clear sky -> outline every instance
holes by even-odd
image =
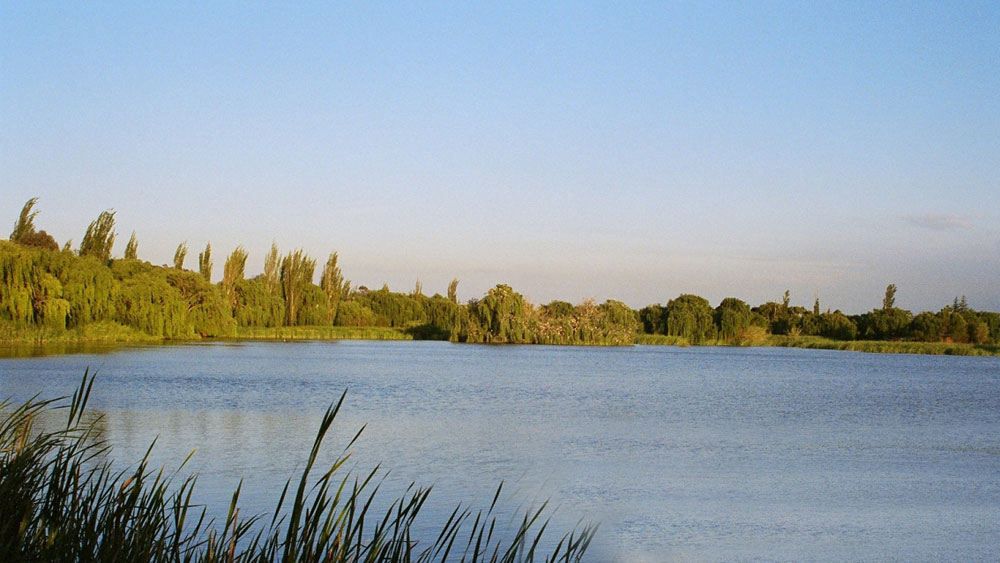
[[[189,268],[206,242],[211,242],[218,276],[225,256],[239,243],[250,251],[248,270],[259,273],[272,239],[284,251],[302,247],[320,262],[337,249],[345,275],[355,283],[409,292],[418,278],[427,293],[442,292],[456,276],[462,300],[479,296],[495,283],[508,283],[534,302],[618,298],[635,308],[694,292],[713,303],[732,295],[756,305],[791,291],[792,303],[859,313],[880,305],[886,284],[898,284],[897,306],[934,311],[964,293],[973,308],[1000,310],[1000,2],[676,2],[487,4],[483,3],[77,3],[0,2],[0,237],[7,233],[25,199],[40,196],[36,226],[77,245],[88,223],[106,208],[117,210],[118,255],[134,229],[141,259],[169,263],[179,242],[189,242]]]

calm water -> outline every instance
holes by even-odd
[[[72,393],[87,366],[100,370],[91,407],[104,413],[103,426],[119,461],[136,461],[156,436],[155,463],[173,467],[197,447],[191,469],[200,473],[197,497],[221,511],[238,480],[245,477],[243,513],[268,511],[292,471],[302,466],[322,412],[348,388],[344,411],[327,443],[329,462],[364,423],[367,427],[351,458],[359,470],[381,462],[391,470],[385,486],[395,492],[411,481],[434,485],[427,520],[442,520],[458,501],[485,507],[500,480],[506,481],[505,507],[523,509],[549,499],[557,508],[552,525],[567,531],[581,518],[602,524],[591,557],[594,561],[783,560],[997,560],[1000,556],[1000,359],[863,354],[789,349],[489,347],[440,343],[349,342],[257,343],[130,348],[110,352],[0,360],[0,396],[62,395]]]

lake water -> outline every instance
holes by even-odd
[[[38,393],[48,397],[71,394],[88,366],[99,371],[90,408],[104,413],[103,428],[120,462],[136,462],[155,437],[154,463],[175,467],[192,449],[199,449],[188,468],[200,474],[196,497],[222,513],[238,480],[244,477],[243,514],[270,510],[287,478],[303,465],[323,411],[347,389],[344,409],[326,443],[329,463],[363,424],[368,424],[350,459],[359,471],[381,462],[391,471],[385,483],[390,494],[411,481],[435,487],[424,520],[440,523],[458,502],[486,508],[498,483],[505,480],[504,504],[513,512],[549,500],[556,509],[550,526],[567,532],[580,519],[601,524],[590,556],[593,561],[708,561],[759,560],[880,561],[997,560],[1000,556],[1000,359],[869,354],[790,349],[634,347],[598,348],[460,345],[436,342],[334,342],[246,343],[123,348],[101,353],[0,359],[0,395],[24,399]]]

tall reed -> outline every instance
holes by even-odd
[[[543,554],[539,548],[548,523],[543,517],[546,506],[526,512],[511,537],[500,539],[494,510],[502,489],[502,483],[485,513],[457,506],[434,538],[415,538],[410,531],[431,491],[414,485],[376,514],[378,486],[378,468],[366,474],[340,474],[348,455],[342,456],[322,472],[313,472],[324,438],[336,418],[345,396],[325,412],[304,469],[297,480],[289,479],[272,514],[242,517],[238,505],[243,482],[235,489],[224,523],[206,519],[206,509],[193,503],[195,477],[178,477],[187,460],[174,473],[149,468],[149,450],[134,469],[117,471],[108,460],[110,448],[83,416],[95,379],[87,372],[67,406],[58,406],[56,401],[32,399],[18,406],[0,402],[0,561],[281,562],[546,561],[580,561],[596,529],[586,525],[561,537]],[[56,409],[68,414],[65,426],[52,432],[33,428],[38,417]]]

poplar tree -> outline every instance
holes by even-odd
[[[286,326],[294,326],[303,295],[308,285],[311,284],[316,264],[315,260],[308,257],[303,250],[299,249],[286,255],[281,264],[280,271],[280,280],[285,300]]]
[[[450,301],[457,304],[457,288],[459,281],[456,277],[449,284],[447,290],[447,296]]]
[[[276,243],[272,242],[271,248],[265,258],[263,278],[266,288],[271,295],[279,295],[281,290],[279,276],[279,269],[280,269],[278,248]]]
[[[895,284],[889,284],[885,291],[885,295],[883,301],[883,309],[886,310],[894,308],[896,288]]]
[[[344,279],[341,270],[338,265],[338,256],[337,252],[332,252],[329,257],[322,271],[320,285],[326,296],[327,302],[327,322],[332,323],[336,317],[337,310],[341,301],[346,299],[350,290],[350,282]]]
[[[213,267],[213,263],[211,259],[211,248],[210,243],[207,243],[205,251],[199,254],[198,261],[199,259],[199,273],[211,284],[211,272]]]
[[[137,241],[135,231],[133,231],[125,249],[124,256],[125,259],[137,259]]]
[[[235,307],[236,301],[236,286],[244,277],[246,260],[248,256],[245,250],[242,246],[238,246],[229,256],[225,262],[222,283],[222,288],[231,307]]]
[[[9,239],[11,242],[20,243],[28,236],[35,232],[34,219],[37,215],[39,211],[32,211],[32,209],[37,202],[38,198],[34,197],[29,199],[23,207]]]
[[[101,213],[97,219],[90,223],[80,245],[79,252],[80,256],[92,256],[104,261],[110,260],[112,248],[117,234],[113,230],[115,221],[114,217],[115,213],[112,209]]]
[[[188,251],[186,241],[184,241],[178,246],[173,259],[175,269],[183,269],[183,265]]]

